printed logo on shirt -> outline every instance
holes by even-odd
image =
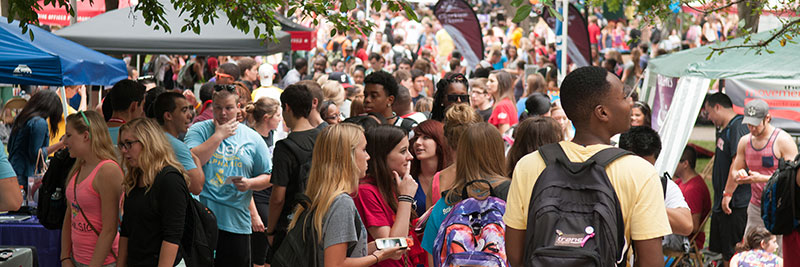
[[[716,144],[718,149],[721,149],[719,150],[724,151],[724,140],[722,138],[718,138],[717,140],[717,144]]]
[[[498,115],[498,119],[502,119],[500,120],[508,118],[508,114],[504,113],[499,113]]]
[[[216,167],[213,179],[209,180],[211,184],[217,187],[222,187],[225,183],[227,176],[224,169],[231,168],[242,169],[244,166],[243,160],[239,157],[239,152],[245,147],[244,145],[236,146],[221,144],[212,156],[208,163]]]

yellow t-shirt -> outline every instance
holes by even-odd
[[[655,168],[641,157],[635,156],[623,156],[609,165],[606,169],[609,179],[617,194],[620,203],[625,229],[625,236],[627,243],[631,245],[631,240],[646,240],[672,234],[665,208],[662,188]],[[514,229],[523,230],[527,228],[528,209],[533,187],[546,165],[538,151],[524,157],[517,163],[507,198],[506,211],[504,218],[506,225]],[[574,162],[582,162],[587,160],[596,153],[611,146],[603,145],[593,145],[585,147],[568,141],[561,141],[560,144],[568,158]]]
[[[64,117],[58,124],[58,131],[55,135],[51,136],[49,145],[52,145],[58,142],[65,133],[65,125],[66,121]],[[73,108],[71,106],[67,105],[67,114],[70,115],[76,113],[78,112]],[[52,151],[50,155],[54,155],[52,154],[56,151]],[[49,124],[49,118],[48,120],[48,126]]]

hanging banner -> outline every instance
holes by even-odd
[[[664,125],[669,109],[672,103],[672,101],[679,78],[675,78],[659,75],[657,75],[656,92],[652,106],[651,121],[651,125],[654,130],[659,131],[662,125]]]
[[[65,8],[63,7],[56,7],[51,4],[44,4],[44,0],[38,0],[43,9],[36,11],[40,24],[45,25],[57,25],[66,26],[70,25],[70,17]],[[92,1],[92,3],[88,0],[79,0],[76,7],[77,13],[77,21],[80,22],[87,20],[95,16],[105,13],[106,9],[105,2],[98,0]],[[118,8],[123,8],[131,5],[129,1],[121,0],[119,3]]]
[[[315,46],[316,42],[317,31],[287,31],[290,35],[291,39],[291,46],[293,51],[308,51],[312,50]]]
[[[731,99],[734,106],[734,110],[739,114],[743,114],[745,104],[754,99],[762,99],[769,105],[770,109],[769,114],[773,117],[771,124],[776,127],[786,130],[787,132],[796,134],[800,133],[800,81],[793,80],[762,79],[764,80],[725,80],[725,87],[726,93]]]
[[[441,0],[434,6],[434,13],[436,17],[446,31],[452,38],[457,50],[461,52],[468,65],[468,69],[474,69],[484,57],[484,48],[482,32],[477,16],[469,4],[463,0]]]
[[[578,67],[589,66],[591,61],[591,49],[588,30],[587,23],[580,10],[579,10],[572,4],[569,5],[568,40],[568,61],[575,64]],[[560,32],[556,24],[560,24],[556,17],[551,16],[547,6],[545,6],[542,11],[541,16],[552,30],[555,32]],[[559,56],[556,60],[560,60]]]

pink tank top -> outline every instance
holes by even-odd
[[[440,177],[441,171],[434,173],[432,184],[431,199],[433,203],[430,205],[432,206],[441,198],[441,194],[439,190],[440,188]]]
[[[71,230],[72,250],[73,256],[77,262],[88,265],[91,261],[98,237],[98,235],[93,231],[79,211],[82,209],[87,218],[98,232],[102,232],[101,202],[100,195],[96,192],[92,186],[96,174],[101,166],[107,163],[111,163],[118,167],[117,163],[111,160],[104,160],[97,165],[87,177],[87,178],[77,184],[77,190],[74,189],[74,179],[77,179],[77,173],[68,181],[66,192],[67,199],[69,203],[71,218]],[[117,233],[112,244],[112,250],[114,255],[118,255],[118,244],[119,234]],[[109,254],[104,261],[103,265],[109,264],[116,261],[113,255]],[[77,193],[77,204],[75,198]]]
[[[778,158],[775,156],[773,146],[778,135],[781,130],[777,128],[775,128],[769,139],[767,144],[762,148],[758,149],[754,148],[752,141],[752,134],[748,141],[749,145],[745,148],[745,161],[746,165],[750,171],[754,171],[764,175],[771,176],[778,167]],[[760,206],[762,193],[764,187],[766,183],[754,183],[750,185],[751,187],[751,198],[750,203]]]

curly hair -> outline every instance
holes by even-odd
[[[434,94],[434,98],[433,105],[431,113],[431,119],[439,121],[443,120],[445,116],[445,111],[448,107],[445,104],[445,100],[447,93],[447,91],[451,84],[458,83],[463,84],[469,93],[469,83],[467,79],[463,74],[450,72],[446,74],[444,78],[440,80],[436,85],[437,90]]]
[[[565,77],[561,85],[560,91],[561,103],[565,113],[570,120],[575,124],[583,124],[588,121],[589,116],[592,111],[610,91],[611,85],[607,79],[609,72],[605,68],[591,66],[589,67],[582,67],[574,70]]]
[[[365,85],[368,84],[375,84],[382,85],[383,89],[387,96],[396,96],[398,91],[398,83],[392,75],[387,72],[381,71],[376,71],[366,76],[364,80]]]

